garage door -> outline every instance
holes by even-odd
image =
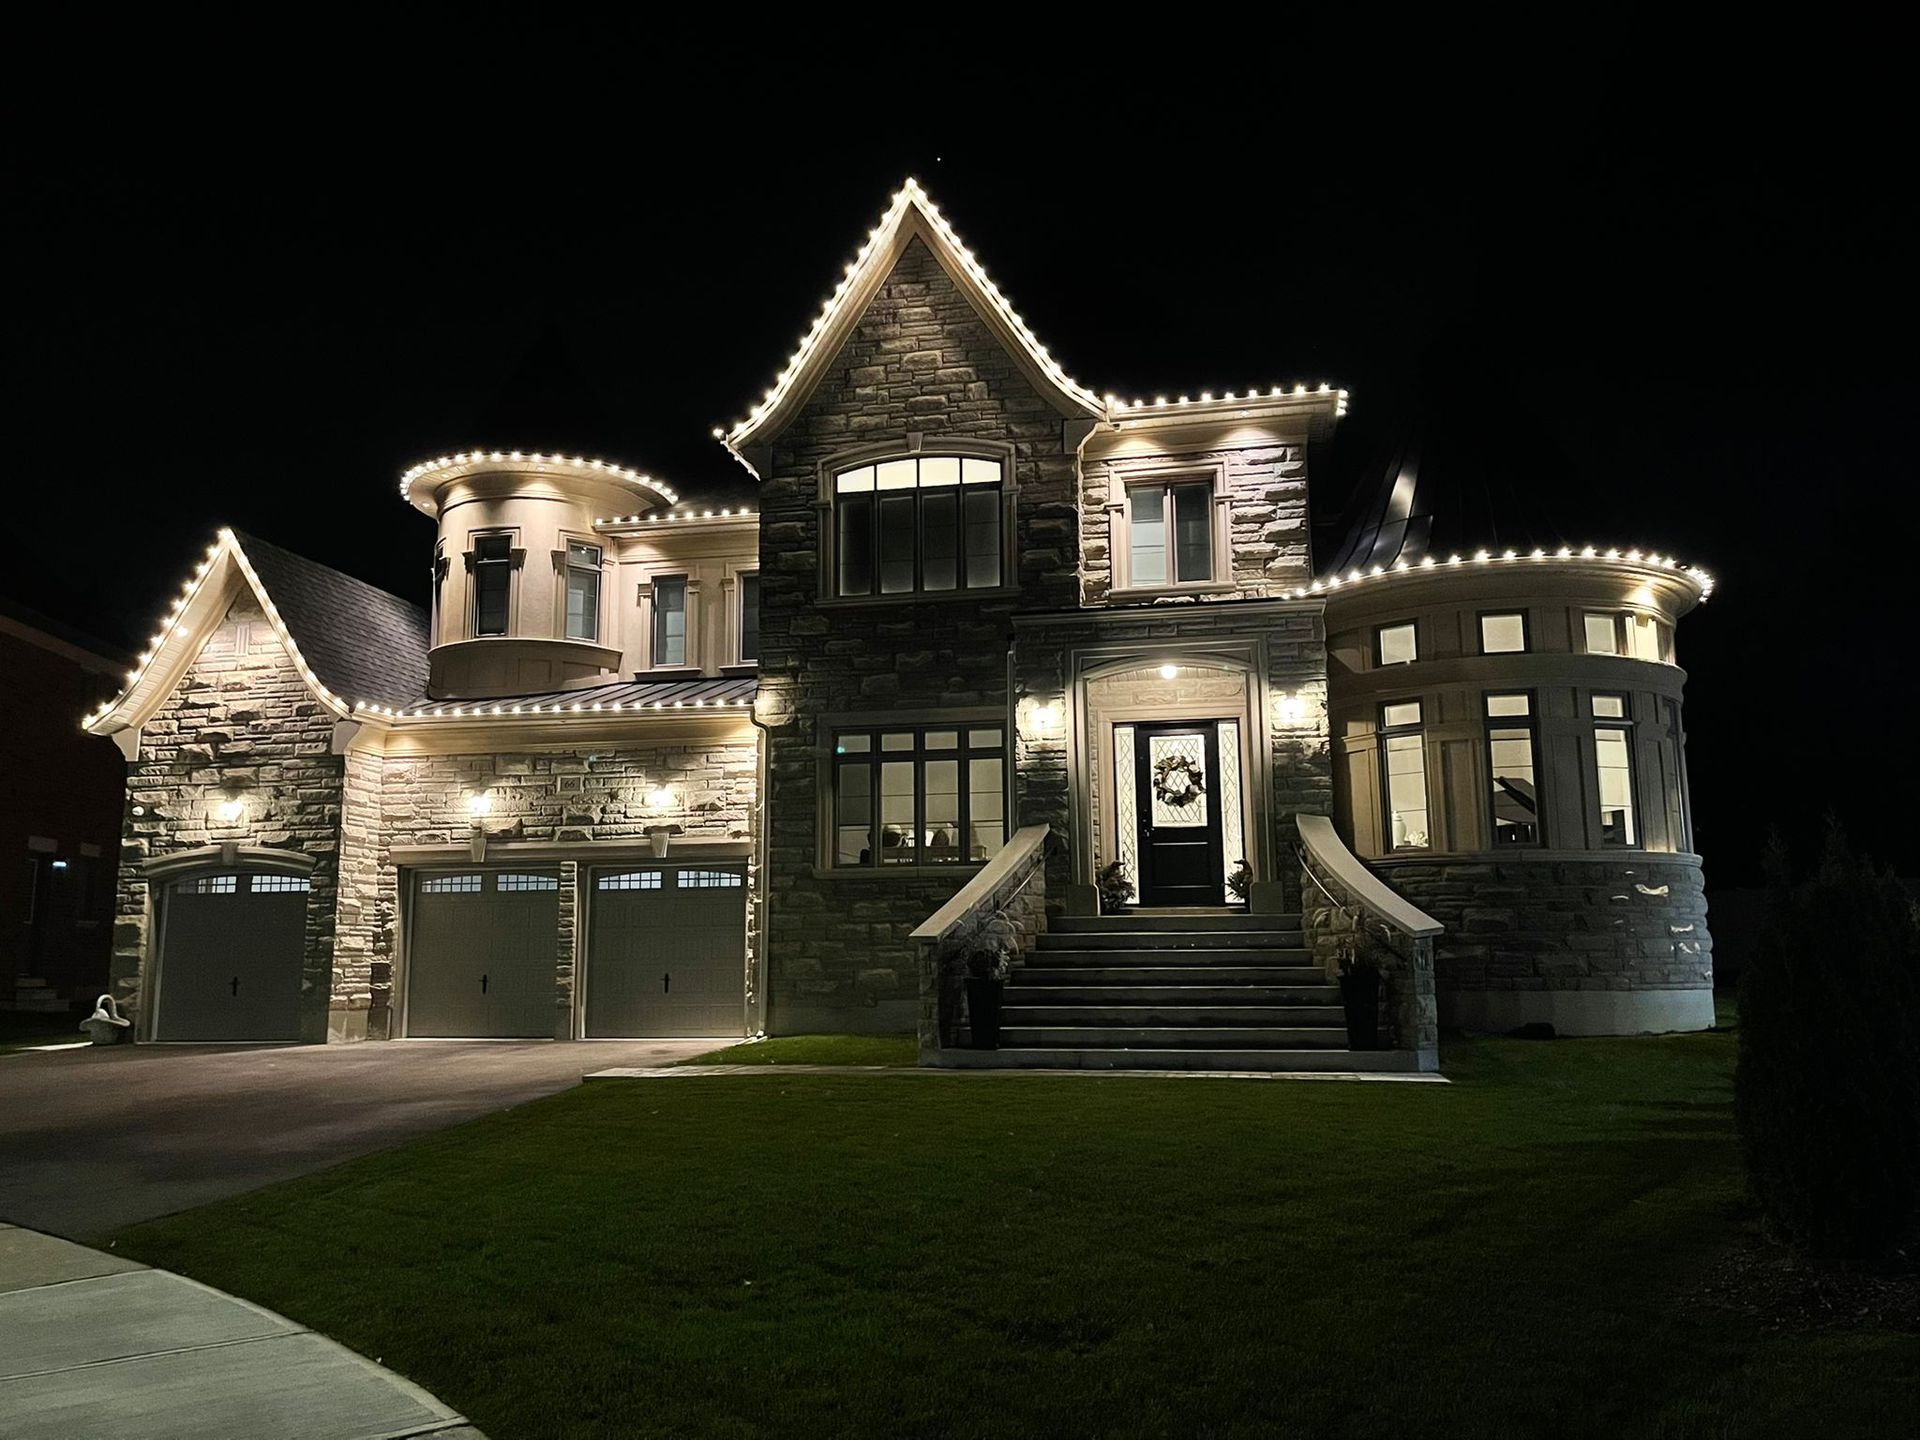
[[[590,895],[586,1033],[592,1038],[731,1037],[744,1034],[746,881],[744,866],[648,866],[595,872]]]
[[[311,883],[305,876],[227,873],[174,882],[164,893],[154,1036],[162,1041],[290,1041],[299,1039],[305,924]]]
[[[555,1035],[559,880],[558,870],[518,869],[415,875],[408,933],[407,1034],[414,1037],[463,1038],[551,1038]]]

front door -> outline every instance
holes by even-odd
[[[1219,776],[1218,727],[1212,724],[1168,723],[1135,726],[1135,758],[1140,882],[1138,903],[1144,906],[1216,906],[1222,902],[1224,874]]]

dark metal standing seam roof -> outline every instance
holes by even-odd
[[[738,706],[751,702],[757,692],[758,676],[623,681],[534,694],[466,699],[418,700],[400,709],[400,715],[410,717],[452,716],[456,710],[465,714],[541,710],[545,711],[669,709]]]

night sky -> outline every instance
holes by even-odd
[[[556,32],[472,20],[437,32],[48,35],[15,56],[43,94],[15,93],[5,184],[13,454],[9,490],[32,515],[0,593],[136,649],[218,525],[231,524],[422,600],[434,527],[396,496],[397,472],[431,454],[482,445],[600,455],[656,472],[689,497],[750,500],[752,481],[709,436],[766,388],[903,176],[916,174],[1046,345],[1094,391],[1146,396],[1327,380],[1353,391],[1352,412],[1312,475],[1316,514],[1331,519],[1415,416],[1436,475],[1504,529],[1439,541],[1640,544],[1707,566],[1720,588],[1680,629],[1697,832],[1712,886],[1753,882],[1769,824],[1808,845],[1829,805],[1872,854],[1920,874],[1920,783],[1914,753],[1915,210],[1900,93],[1846,50],[1693,48],[1620,12],[1617,31],[1551,37],[1382,34],[1385,27],[1074,45],[1053,34],[960,33],[884,52],[748,33],[753,59],[647,26]]]

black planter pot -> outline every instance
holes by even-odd
[[[995,1050],[999,1049],[1004,987],[1004,981],[988,978],[967,978],[965,984],[972,1048],[982,1050]]]
[[[1371,968],[1357,968],[1341,975],[1339,981],[1344,1009],[1349,1049],[1356,1051],[1369,1051],[1379,1049],[1379,1031],[1378,1016],[1381,982],[1380,972]]]

